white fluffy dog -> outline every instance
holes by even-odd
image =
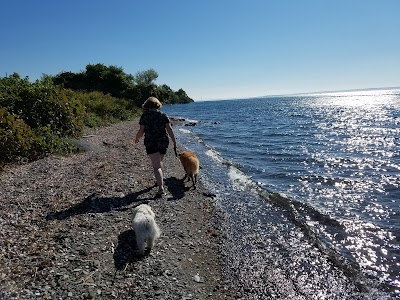
[[[153,247],[154,243],[157,238],[159,238],[161,232],[158,226],[155,221],[155,215],[150,206],[146,204],[141,204],[134,208],[133,215],[133,229],[135,233],[138,248],[141,255],[144,255],[146,246],[150,252]]]

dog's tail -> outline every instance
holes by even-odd
[[[151,236],[152,234],[155,238],[159,238],[161,234],[161,231],[157,224],[153,218],[146,218],[146,222],[145,227],[146,231],[151,232]]]
[[[161,231],[156,222],[153,220],[154,224],[153,231],[154,229],[155,238],[159,239],[158,238],[160,237],[161,233]]]

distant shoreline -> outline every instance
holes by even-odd
[[[340,90],[326,91],[316,92],[300,93],[292,94],[282,95],[280,96],[299,95],[309,95],[318,94],[337,93],[351,92],[370,91],[389,90],[394,90],[399,89],[400,91],[400,86],[398,87],[390,87],[372,88],[364,88],[356,89]]]
[[[322,91],[306,92],[301,93],[279,94],[270,95],[256,96],[249,97],[227,98],[216,99],[202,100],[194,100],[194,102],[220,101],[233,100],[259,99],[262,98],[284,97],[302,96],[307,95],[315,95],[324,94],[337,93],[354,92],[369,91],[390,90],[400,90],[400,86],[396,87],[388,87],[366,88],[353,89],[341,90]]]

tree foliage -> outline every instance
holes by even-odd
[[[55,85],[48,81],[37,81],[34,83],[30,83],[27,78],[21,79],[18,74],[14,74],[10,77],[1,79],[0,84],[1,89],[0,94],[0,107],[4,108],[12,115],[18,116],[18,118],[24,120],[25,123],[32,128],[37,128],[43,126],[50,126],[51,130],[61,136],[79,136],[81,129],[81,116],[83,112],[83,108],[80,102],[76,100],[70,92]]]
[[[78,73],[66,72],[62,72],[52,78],[56,85],[61,85],[66,88],[84,91],[99,91],[117,98],[123,98],[130,102],[132,107],[141,107],[142,103],[150,96],[158,97],[161,102],[168,104],[189,103],[194,101],[181,89],[176,92],[166,85],[157,85],[154,81],[158,78],[158,74],[154,69],[150,69],[143,71],[138,71],[134,76],[130,74],[126,74],[121,67],[111,66],[106,66],[103,64],[89,64],[84,71]]]
[[[137,72],[135,78],[136,83],[139,85],[149,85],[153,83],[158,77],[158,73],[155,70],[151,69],[147,69],[149,70],[141,71]]]

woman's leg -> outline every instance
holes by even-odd
[[[157,182],[157,184],[159,188],[159,192],[163,191],[164,187],[163,186],[163,180],[162,161],[163,155],[162,155],[158,152],[156,153],[150,154],[148,155],[151,161],[155,178]]]
[[[163,162],[164,156],[165,156],[164,154],[160,154],[160,157],[161,169],[163,173],[163,178],[166,173],[165,172],[165,166]]]

